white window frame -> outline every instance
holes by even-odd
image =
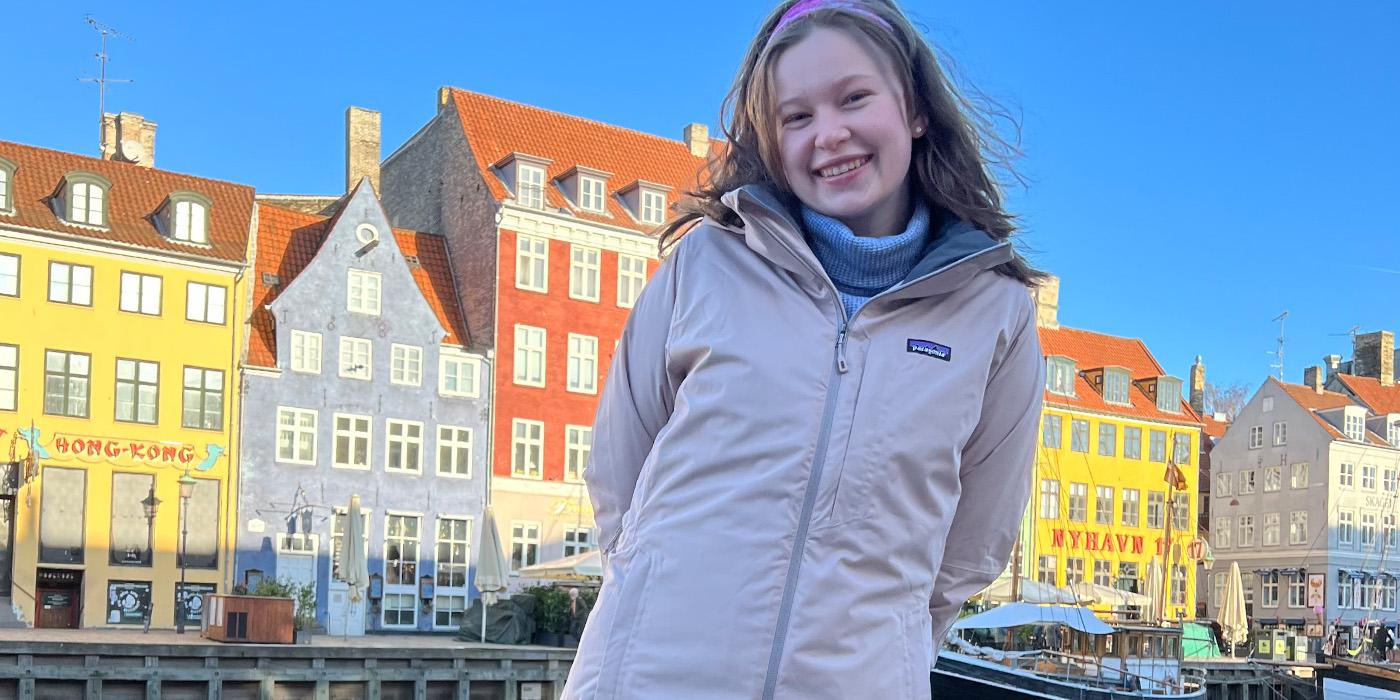
[[[160,276],[126,271],[121,271],[120,276],[120,288],[119,307],[120,311],[151,316],[160,316],[162,308],[162,287],[163,281]]]
[[[1059,518],[1060,508],[1059,486],[1060,482],[1056,479],[1041,479],[1039,495],[1040,501],[1039,511],[1041,520],[1055,520]]]
[[[1360,513],[1359,524],[1359,545],[1364,549],[1370,547],[1375,547],[1378,541],[1377,535],[1378,529],[1378,519],[1376,513],[1364,511]]]
[[[1365,437],[1365,419],[1364,415],[1347,410],[1344,414],[1344,431],[1347,437],[1353,440],[1359,441],[1363,441]]]
[[[317,410],[283,406],[277,406],[275,433],[275,462],[289,464],[312,465],[316,464],[317,456],[317,436],[319,415]],[[299,455],[300,438],[310,435],[310,455]],[[284,433],[290,437],[291,456],[284,457],[282,451]],[[310,416],[310,426],[302,424],[302,419]],[[284,416],[292,419],[291,425],[284,424]]]
[[[180,199],[175,201],[171,214],[173,223],[172,238],[179,241],[203,244],[207,244],[209,240],[208,231],[208,208],[204,203],[189,199]]]
[[[521,324],[515,324],[514,329],[513,381],[516,385],[539,387],[545,387],[546,373],[547,329]]]
[[[1338,475],[1338,482],[1340,487],[1354,487],[1355,483],[1355,464],[1348,462],[1341,462],[1339,466]]]
[[[423,371],[423,348],[419,346],[391,343],[390,380],[392,384],[411,386],[421,386]]]
[[[1248,449],[1260,449],[1263,445],[1263,425],[1251,426],[1249,429],[1249,436]]]
[[[1218,549],[1225,549],[1231,547],[1233,529],[1233,517],[1216,517],[1216,526],[1214,532],[1214,546]]]
[[[371,416],[338,412],[333,414],[332,468],[336,468],[366,471],[370,469],[373,459],[373,420]],[[351,461],[340,461],[337,456],[338,444],[342,438],[347,440],[346,457],[353,461],[355,450],[355,441],[362,439],[365,443],[365,461],[362,465]],[[344,429],[340,427],[341,419],[349,420],[348,428]],[[356,423],[363,421],[364,430],[357,429]]]
[[[543,209],[545,202],[545,171],[543,167],[517,162],[516,167],[516,203],[521,206],[536,209]]]
[[[1279,607],[1279,578],[1280,574],[1276,569],[1266,573],[1262,577],[1262,585],[1261,589],[1262,595],[1261,606],[1268,608],[1275,608]]]
[[[19,350],[17,345],[0,343],[0,410],[7,411],[13,411],[17,409],[19,384],[18,379]]]
[[[1289,545],[1300,545],[1307,544],[1308,536],[1308,510],[1290,511],[1290,528]]]
[[[106,215],[107,205],[106,188],[99,183],[87,181],[69,182],[65,220],[73,223],[101,227],[106,225]]]
[[[596,534],[596,529],[591,527],[566,526],[563,531],[563,557],[569,557],[597,549]]]
[[[1306,573],[1299,571],[1289,575],[1288,581],[1288,607],[1293,608],[1304,608],[1306,605]]]
[[[1130,488],[1122,488],[1121,493],[1120,516],[1123,527],[1139,527],[1141,520],[1141,511],[1142,505],[1140,489]]]
[[[1113,486],[1095,485],[1095,511],[1094,520],[1095,524],[1112,525],[1114,521],[1115,507],[1115,490]]]
[[[1361,463],[1361,488],[1364,490],[1375,491],[1377,482],[1377,468],[1375,464]]]
[[[303,373],[320,374],[322,363],[322,338],[321,333],[296,330],[291,330],[290,335],[291,350],[289,364],[291,371]]]
[[[1104,387],[1103,398],[1105,402],[1118,405],[1130,405],[1130,390],[1131,382],[1128,373],[1123,370],[1112,368],[1106,368],[1104,374]]]
[[[387,629],[416,629],[421,612],[418,595],[418,580],[422,572],[423,514],[395,511],[386,511],[382,552],[384,553],[383,561],[384,593],[386,599],[381,605],[381,623]],[[401,543],[400,562],[411,561],[403,556],[403,544],[413,542],[415,551],[412,559],[413,571],[407,575],[409,582],[389,583],[390,560],[388,556],[390,540],[396,540]],[[410,599],[413,617],[411,622],[387,623],[387,616],[390,610],[386,600],[390,595],[399,596],[407,595]],[[390,538],[390,522],[392,518],[412,519],[417,521],[416,537],[402,536]]]
[[[389,473],[412,474],[421,474],[422,468],[424,442],[424,423],[420,421],[393,419],[385,419],[385,448],[384,459],[385,471]],[[404,463],[401,467],[394,464],[392,456],[396,445],[400,448]],[[408,456],[410,448],[415,448],[416,458],[410,460]],[[417,437],[411,436],[409,431],[413,428],[417,428]]]
[[[574,393],[597,394],[598,363],[598,337],[572,333],[568,333],[567,375],[566,390]]]
[[[1047,388],[1051,393],[1064,396],[1074,396],[1075,379],[1077,374],[1073,360],[1060,356],[1051,356],[1046,358],[1047,366],[1047,372],[1046,376]]]
[[[219,325],[225,324],[227,317],[227,288],[219,285],[211,285],[192,281],[187,283],[187,292],[185,318],[190,321]]]
[[[1164,491],[1147,491],[1146,527],[1153,530],[1165,528],[1167,514],[1166,495]]]
[[[347,269],[347,291],[346,304],[348,312],[376,316],[380,315],[382,304],[382,275],[376,272],[354,269]]]
[[[1264,473],[1263,488],[1264,492],[1279,492],[1282,488],[1282,465],[1264,467]]]
[[[511,476],[515,478],[543,480],[544,433],[544,423],[540,421],[520,418],[514,418],[512,424]],[[525,451],[527,459],[529,452],[534,451],[537,459],[533,470],[523,469],[520,463],[522,447]],[[521,435],[522,428],[526,431],[526,435]]]
[[[1294,489],[1305,489],[1309,487],[1309,462],[1292,463],[1290,476],[1291,486]]]
[[[1283,446],[1287,444],[1287,421],[1275,421],[1273,424],[1273,446]]]
[[[1254,547],[1256,530],[1254,514],[1239,515],[1238,522],[1238,547]]]
[[[542,545],[541,536],[542,527],[539,521],[512,520],[511,525],[511,535],[508,547],[509,566],[512,574],[518,575],[519,569],[539,562]],[[521,556],[518,565],[515,549],[518,541],[522,546]],[[527,557],[525,547],[533,546],[533,557]],[[521,532],[517,536],[517,529]]]
[[[516,251],[516,272],[515,285],[517,289],[546,293],[548,289],[548,260],[549,244],[548,239],[524,234],[517,234]]]
[[[1071,522],[1088,522],[1088,484],[1081,482],[1071,482],[1069,489],[1067,519]]]
[[[1400,487],[1400,471],[1392,467],[1387,467],[1382,470],[1382,490],[1388,494],[1394,494]]]
[[[1337,537],[1338,545],[1344,545],[1350,547],[1354,546],[1355,540],[1355,514],[1351,511],[1342,510],[1338,512],[1338,520]]]
[[[582,210],[594,213],[604,213],[606,206],[606,184],[604,180],[594,177],[579,175],[579,205]]]
[[[48,301],[87,307],[92,307],[94,272],[91,266],[55,261],[50,261],[49,270]]]
[[[338,376],[346,378],[367,381],[373,380],[373,345],[372,340],[350,336],[341,336],[339,343],[338,368]]]
[[[1263,514],[1263,529],[1262,542],[1263,546],[1277,546],[1281,544],[1281,520],[1280,513],[1276,512],[1271,512]]]
[[[440,356],[439,393],[444,396],[463,397],[475,398],[480,396],[479,380],[480,368],[480,361],[474,357],[443,352]],[[456,387],[450,386],[455,379]],[[468,384],[464,390],[463,384]]]
[[[1250,495],[1256,493],[1257,487],[1257,472],[1253,469],[1239,471],[1239,479],[1237,485],[1237,493],[1240,495]]]
[[[570,281],[569,298],[597,303],[600,299],[600,284],[602,251],[597,248],[575,244],[570,244]]]
[[[665,193],[642,187],[639,193],[639,219],[643,224],[659,225],[665,223],[667,199]]]
[[[434,579],[433,628],[438,630],[455,629],[460,625],[442,625],[436,620],[441,608],[441,599],[459,598],[463,600],[463,615],[470,599],[470,583],[472,559],[472,545],[475,528],[474,518],[470,516],[440,513],[435,518],[433,547],[434,557]],[[439,577],[445,564],[441,554],[444,543],[450,548],[454,545],[461,545],[464,557],[462,562],[464,581],[464,586],[443,585]],[[459,521],[465,523],[465,540],[441,537],[443,521]],[[447,562],[452,566],[459,566],[455,562]]]
[[[20,293],[19,285],[21,266],[21,256],[7,253],[0,253],[0,296],[17,297]]]
[[[435,452],[437,457],[436,474],[441,477],[471,479],[473,474],[474,446],[474,431],[468,427],[439,424],[436,431],[437,439]],[[450,464],[444,464],[444,449],[448,450]],[[461,451],[465,451],[464,458]]]
[[[1228,496],[1232,495],[1233,472],[1217,472],[1215,480],[1215,486],[1214,495],[1218,497]]]
[[[617,306],[621,308],[633,308],[646,283],[647,258],[640,256],[618,254],[618,265]]]
[[[592,445],[592,426],[565,425],[565,436],[566,456],[564,474],[564,481],[572,483],[582,483],[591,453]]]

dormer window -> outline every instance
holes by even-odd
[[[1158,383],[1156,395],[1156,405],[1159,410],[1170,413],[1179,413],[1181,404],[1181,389],[1182,381],[1176,378],[1163,376],[1158,378]]]
[[[13,186],[15,167],[13,163],[0,157],[0,213],[13,213]]]
[[[516,166],[517,181],[516,190],[516,200],[520,205],[532,208],[541,209],[544,205],[544,169],[533,165],[522,164]]]
[[[1344,409],[1344,432],[1349,439],[1361,441],[1365,438],[1365,417],[1363,409],[1349,406]]]
[[[647,189],[642,189],[640,194],[641,196],[640,219],[643,223],[659,225],[665,222],[666,198],[664,193]]]
[[[1065,396],[1074,396],[1075,365],[1072,359],[1060,356],[1052,356],[1047,358],[1047,370],[1046,377],[1048,390],[1052,393]]]
[[[1387,421],[1387,441],[1393,446],[1400,447],[1400,418],[1392,413]]]
[[[71,173],[66,178],[62,194],[63,218],[71,223],[93,226],[106,226],[107,218],[107,191],[111,185],[110,181],[90,173]]]
[[[209,243],[208,218],[210,201],[202,195],[192,192],[177,192],[171,194],[163,212],[163,226],[168,236],[175,240],[191,243],[204,244]]]
[[[580,175],[579,180],[579,204],[581,209],[596,213],[603,213],[605,209],[605,181],[599,178]]]
[[[1121,368],[1105,367],[1103,397],[1106,402],[1123,405],[1130,405],[1129,390],[1131,383],[1130,377],[1127,371]]]

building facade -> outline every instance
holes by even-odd
[[[318,622],[334,634],[362,634],[368,630],[456,630],[473,592],[476,534],[486,502],[489,374],[485,356],[469,351],[470,338],[459,308],[443,238],[434,234],[392,229],[367,177],[326,217],[259,204],[254,297],[245,375],[237,575],[246,586],[268,576],[315,586]],[[359,495],[372,585],[367,599],[351,602],[340,569],[350,496]]]
[[[0,600],[27,624],[48,627],[143,626],[171,628],[179,617],[197,626],[204,593],[228,590],[236,481],[238,396],[236,386],[238,350],[242,343],[243,290],[254,203],[252,188],[154,169],[151,165],[154,125],[124,113],[106,120],[126,133],[118,163],[0,141],[0,446],[0,460],[11,461],[0,495]]]
[[[442,232],[447,240],[467,321],[481,346],[493,349],[492,502],[512,570],[596,548],[593,514],[582,479],[590,454],[597,399],[628,312],[658,264],[656,240],[649,234],[669,216],[681,193],[694,187],[711,145],[703,125],[687,126],[683,143],[455,89],[441,90],[436,117],[382,163],[383,198],[395,225]]]
[[[1028,537],[1023,535],[1021,575],[1064,588],[1085,582],[1151,595],[1160,600],[1166,585],[1167,595],[1161,616],[1170,620],[1195,616],[1195,563],[1200,554],[1195,524],[1196,462],[1202,425],[1198,415],[1182,397],[1181,381],[1167,374],[1140,340],[1063,327],[1058,324],[1058,279],[1042,287],[1037,296],[1040,341],[1048,364],[1041,439],[1036,455]],[[1176,465],[1178,476],[1168,482],[1169,460]]]

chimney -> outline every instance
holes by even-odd
[[[708,126],[701,123],[690,123],[683,128],[683,141],[692,154],[699,157],[708,157],[710,148],[710,142],[708,134]]]
[[[1319,365],[1305,368],[1303,378],[1303,384],[1319,394],[1323,394],[1323,367]]]
[[[154,143],[157,124],[146,120],[139,114],[126,112],[116,114],[104,113],[102,121],[102,159],[132,163],[151,168],[154,164]]]
[[[380,161],[380,132],[381,116],[378,112],[352,106],[346,110],[346,192],[352,191],[362,178],[368,177],[377,195],[379,193]]]
[[[1332,355],[1324,356],[1325,375],[1322,381],[1325,383],[1329,381],[1337,374],[1341,360],[1340,355]]]
[[[1394,359],[1395,353],[1394,334],[1389,331],[1377,331],[1370,333],[1356,335],[1354,339],[1352,370],[1353,375],[1378,379],[1382,386],[1394,386]]]
[[[1189,402],[1193,410],[1199,415],[1204,416],[1205,368],[1201,356],[1197,355],[1194,363],[1190,369],[1189,380]]]
[[[1030,292],[1035,303],[1037,316],[1036,320],[1037,326],[1053,329],[1059,328],[1058,317],[1058,299],[1060,284],[1060,279],[1052,275],[1048,275]]]

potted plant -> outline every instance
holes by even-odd
[[[569,599],[565,591],[555,587],[535,586],[524,592],[535,598],[534,617],[536,631],[532,641],[537,645],[558,647],[563,645],[565,633],[569,631],[570,620]]]
[[[293,600],[294,604],[293,620],[294,642],[298,644],[309,644],[312,636],[312,628],[315,624],[316,602],[314,585],[307,583],[300,583],[284,578],[263,578],[250,590],[250,595],[257,596],[288,598]]]

